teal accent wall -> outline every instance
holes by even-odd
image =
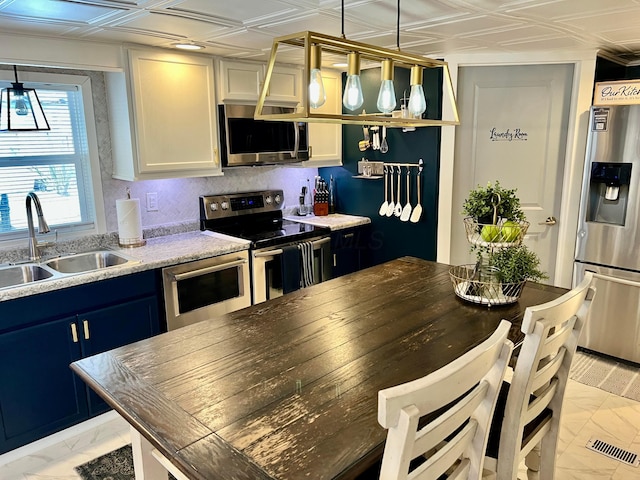
[[[337,212],[370,217],[373,223],[369,245],[370,263],[374,265],[406,255],[432,260],[436,260],[436,240],[440,151],[440,127],[421,127],[412,132],[403,133],[401,128],[387,128],[387,140],[390,150],[385,154],[371,149],[361,152],[357,143],[364,138],[362,125],[343,125],[343,166],[320,168],[319,173],[327,182],[333,174],[337,193]],[[364,157],[371,161],[417,164],[423,158],[424,166],[421,179],[423,215],[418,223],[403,222],[397,217],[381,217],[378,213],[384,198],[384,180],[352,178],[357,174],[357,162]],[[442,98],[440,72],[425,69],[423,85],[427,102],[426,118],[440,118]],[[376,102],[380,83],[380,68],[364,70],[361,74],[361,79],[365,101],[363,108],[369,113],[377,112]],[[395,68],[395,87],[398,110],[405,88],[407,99],[410,91],[408,69]],[[404,174],[401,181],[401,204],[406,204],[406,178]],[[414,207],[417,202],[415,179],[412,174],[411,191],[411,203]]]

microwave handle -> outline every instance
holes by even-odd
[[[299,146],[300,140],[300,134],[297,122],[293,121],[294,131],[295,140],[294,147],[294,151],[290,152],[291,158],[295,158],[294,159],[298,157]]]
[[[233,261],[218,265],[204,268],[186,272],[184,273],[174,274],[173,277],[175,281],[180,281],[198,276],[204,275],[210,273],[231,268],[247,263],[247,259],[240,259]]]

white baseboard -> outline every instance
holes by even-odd
[[[35,454],[39,451],[70,439],[80,434],[82,434],[94,428],[120,418],[116,411],[112,410],[61,431],[36,441],[0,455],[0,466],[7,464],[26,456]]]

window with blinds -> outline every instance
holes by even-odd
[[[76,85],[24,83],[27,87],[36,88],[51,131],[0,132],[0,241],[23,236],[27,228],[26,195],[33,191],[38,195],[46,219],[52,230],[81,230],[94,228],[95,216],[91,177],[91,169],[82,94],[82,89]],[[9,86],[9,82],[0,81],[0,89]]]

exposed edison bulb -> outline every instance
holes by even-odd
[[[16,92],[14,99],[15,111],[17,115],[24,116],[28,115],[29,111],[29,103],[27,97],[26,99],[24,93],[20,93]]]
[[[422,84],[423,78],[422,67],[416,65],[411,68],[411,89],[408,104],[409,114],[415,118],[420,118],[426,109],[426,102]]]
[[[360,61],[358,53],[353,52],[348,54],[348,65],[347,78],[343,98],[343,103],[344,107],[351,111],[355,111],[361,107],[364,101],[360,78]]]
[[[309,85],[309,105],[313,108],[318,108],[325,104],[326,98],[326,93],[324,87],[320,68],[321,62],[321,47],[317,45],[312,45],[311,48],[310,74]]]
[[[393,64],[391,60],[382,60],[382,80],[377,101],[377,106],[378,110],[384,113],[390,113],[396,108],[396,100],[395,91],[393,83]]]
[[[426,109],[426,102],[422,85],[412,85],[410,95],[408,103],[408,108],[409,112],[412,116],[416,118],[420,118]]]

